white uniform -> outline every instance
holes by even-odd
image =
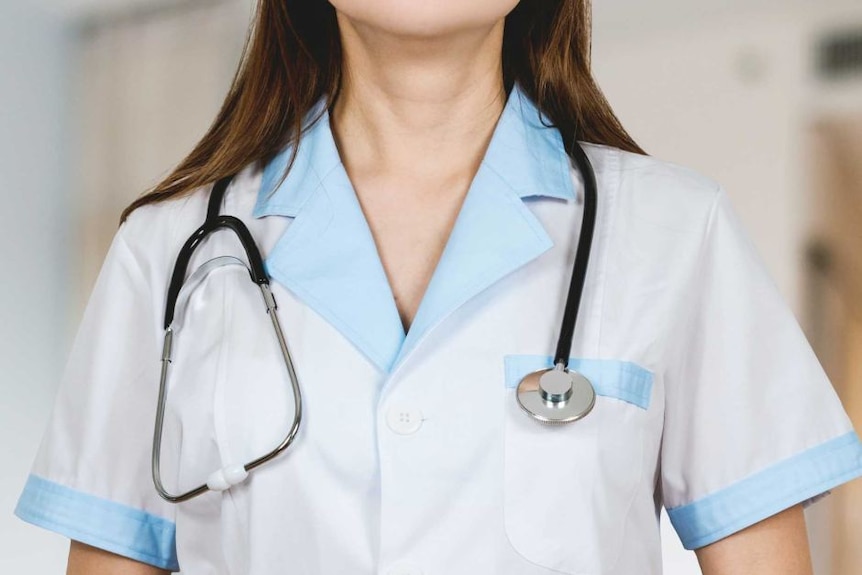
[[[659,510],[665,506],[686,548],[699,548],[862,474],[862,446],[829,381],[743,230],[721,186],[691,170],[606,146],[584,144],[600,185],[597,230],[570,365],[591,377],[599,395],[593,412],[575,424],[553,427],[533,422],[516,405],[514,389],[522,375],[551,365],[581,223],[583,187],[555,129],[542,127],[535,107],[517,86],[510,97],[410,331],[405,335],[378,253],[334,143],[326,113],[303,138],[296,164],[281,183],[289,149],[262,169],[250,165],[231,184],[221,212],[243,218],[262,249],[304,394],[305,417],[295,445],[227,493],[210,493],[177,506],[161,501],[152,484],[150,463],[167,283],[179,248],[205,217],[208,191],[138,209],[117,233],[82,321],[48,429],[16,511],[21,518],[113,552],[191,575],[348,574],[450,575],[660,574]],[[291,424],[292,394],[259,292],[244,271],[216,270],[194,293],[175,342],[163,455],[165,484],[173,492],[194,487],[218,467],[255,458],[275,446]],[[197,251],[190,269],[214,256],[243,253],[233,234],[218,232]]]

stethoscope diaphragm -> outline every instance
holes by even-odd
[[[519,406],[531,417],[543,423],[552,424],[571,423],[584,417],[594,408],[596,397],[595,390],[589,379],[579,372],[566,369],[563,365],[533,372],[525,376],[518,385],[516,395]]]

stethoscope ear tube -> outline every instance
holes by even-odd
[[[211,193],[206,221],[185,243],[178,256],[172,275],[167,298],[165,316],[165,328],[156,418],[153,439],[151,469],[154,484],[159,495],[168,502],[177,503],[186,501],[209,491],[224,491],[247,480],[250,471],[269,461],[288,448],[297,436],[302,418],[302,399],[298,378],[277,313],[277,304],[272,293],[261,255],[249,231],[242,221],[232,216],[219,215],[221,204],[231,178],[226,178],[216,183]],[[189,292],[212,271],[223,266],[239,264],[246,267],[241,260],[232,256],[223,256],[214,258],[205,263],[187,280],[185,276],[193,252],[209,234],[221,228],[227,228],[235,232],[243,246],[248,259],[248,271],[252,279],[259,287],[282,357],[293,393],[294,414],[293,422],[282,441],[275,448],[247,463],[231,463],[211,473],[206,482],[184,493],[176,494],[167,491],[161,480],[161,447],[168,391],[168,382],[174,338],[180,326],[174,321],[177,310],[182,314]]]
[[[168,392],[168,378],[172,355],[173,342],[175,335],[174,326],[168,327],[165,332],[161,366],[158,401],[153,438],[151,473],[156,490],[163,499],[171,503],[180,503],[196,497],[208,491],[225,491],[244,482],[249,477],[249,472],[271,460],[284,451],[292,444],[298,433],[302,419],[302,397],[297,374],[277,313],[277,305],[268,284],[259,284],[260,288],[282,356],[293,393],[294,417],[290,428],[280,443],[270,451],[246,463],[230,463],[214,471],[207,477],[206,482],[183,493],[171,493],[164,486],[161,476],[161,449]]]

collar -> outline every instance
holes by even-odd
[[[483,159],[482,164],[494,171],[505,184],[521,198],[541,196],[570,200],[575,198],[575,190],[570,174],[570,160],[565,150],[561,136],[516,82],[512,89]],[[307,130],[301,139],[294,164],[287,176],[281,181],[288,164],[293,146],[288,146],[267,164],[263,172],[261,186],[253,214],[257,218],[272,215],[295,217],[308,198],[318,190],[321,182],[331,170],[341,163],[331,128],[329,111],[326,107],[325,98],[321,98],[309,111],[305,120]]]
[[[269,275],[335,328],[382,373],[391,375],[433,330],[449,316],[491,286],[553,247],[553,241],[523,198],[546,197],[567,201],[576,199],[570,164],[559,131],[544,124],[538,110],[516,84],[495,128],[485,156],[468,191],[452,231],[408,332],[404,332],[391,289],[373,238],[336,147],[324,101],[319,101],[306,118],[314,120],[302,137],[292,169],[280,183],[292,150],[286,148],[265,167],[253,216],[281,215],[293,218],[264,261]]]

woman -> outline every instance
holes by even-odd
[[[589,4],[584,0],[417,3],[358,0],[261,0],[252,39],[226,104],[207,136],[168,179],[128,208],[89,303],[45,440],[17,509],[18,516],[71,537],[69,574],[224,573],[228,574],[660,574],[659,508],[665,506],[685,546],[695,550],[705,574],[803,575],[811,572],[802,508],[833,487],[862,474],[862,447],[831,385],[740,227],[720,186],[695,172],[645,156],[620,126],[589,74]],[[244,477],[243,467],[211,479],[224,484],[177,505],[159,497],[150,475],[151,434],[156,413],[166,291],[179,250],[205,218],[215,183],[235,175],[214,209],[243,220],[262,251],[302,391],[303,421],[289,449]],[[211,271],[176,311],[170,374],[159,477],[170,494],[195,488],[215,470],[259,456],[285,437],[298,405],[260,297],[243,269],[224,265]],[[588,173],[575,163],[581,141],[598,183],[598,213],[568,368],[588,376],[597,394],[591,411],[574,423],[545,426],[524,414],[515,397],[522,377],[552,366],[572,265],[586,219]],[[233,234],[218,232],[200,243],[188,271],[221,255],[246,256]]]

